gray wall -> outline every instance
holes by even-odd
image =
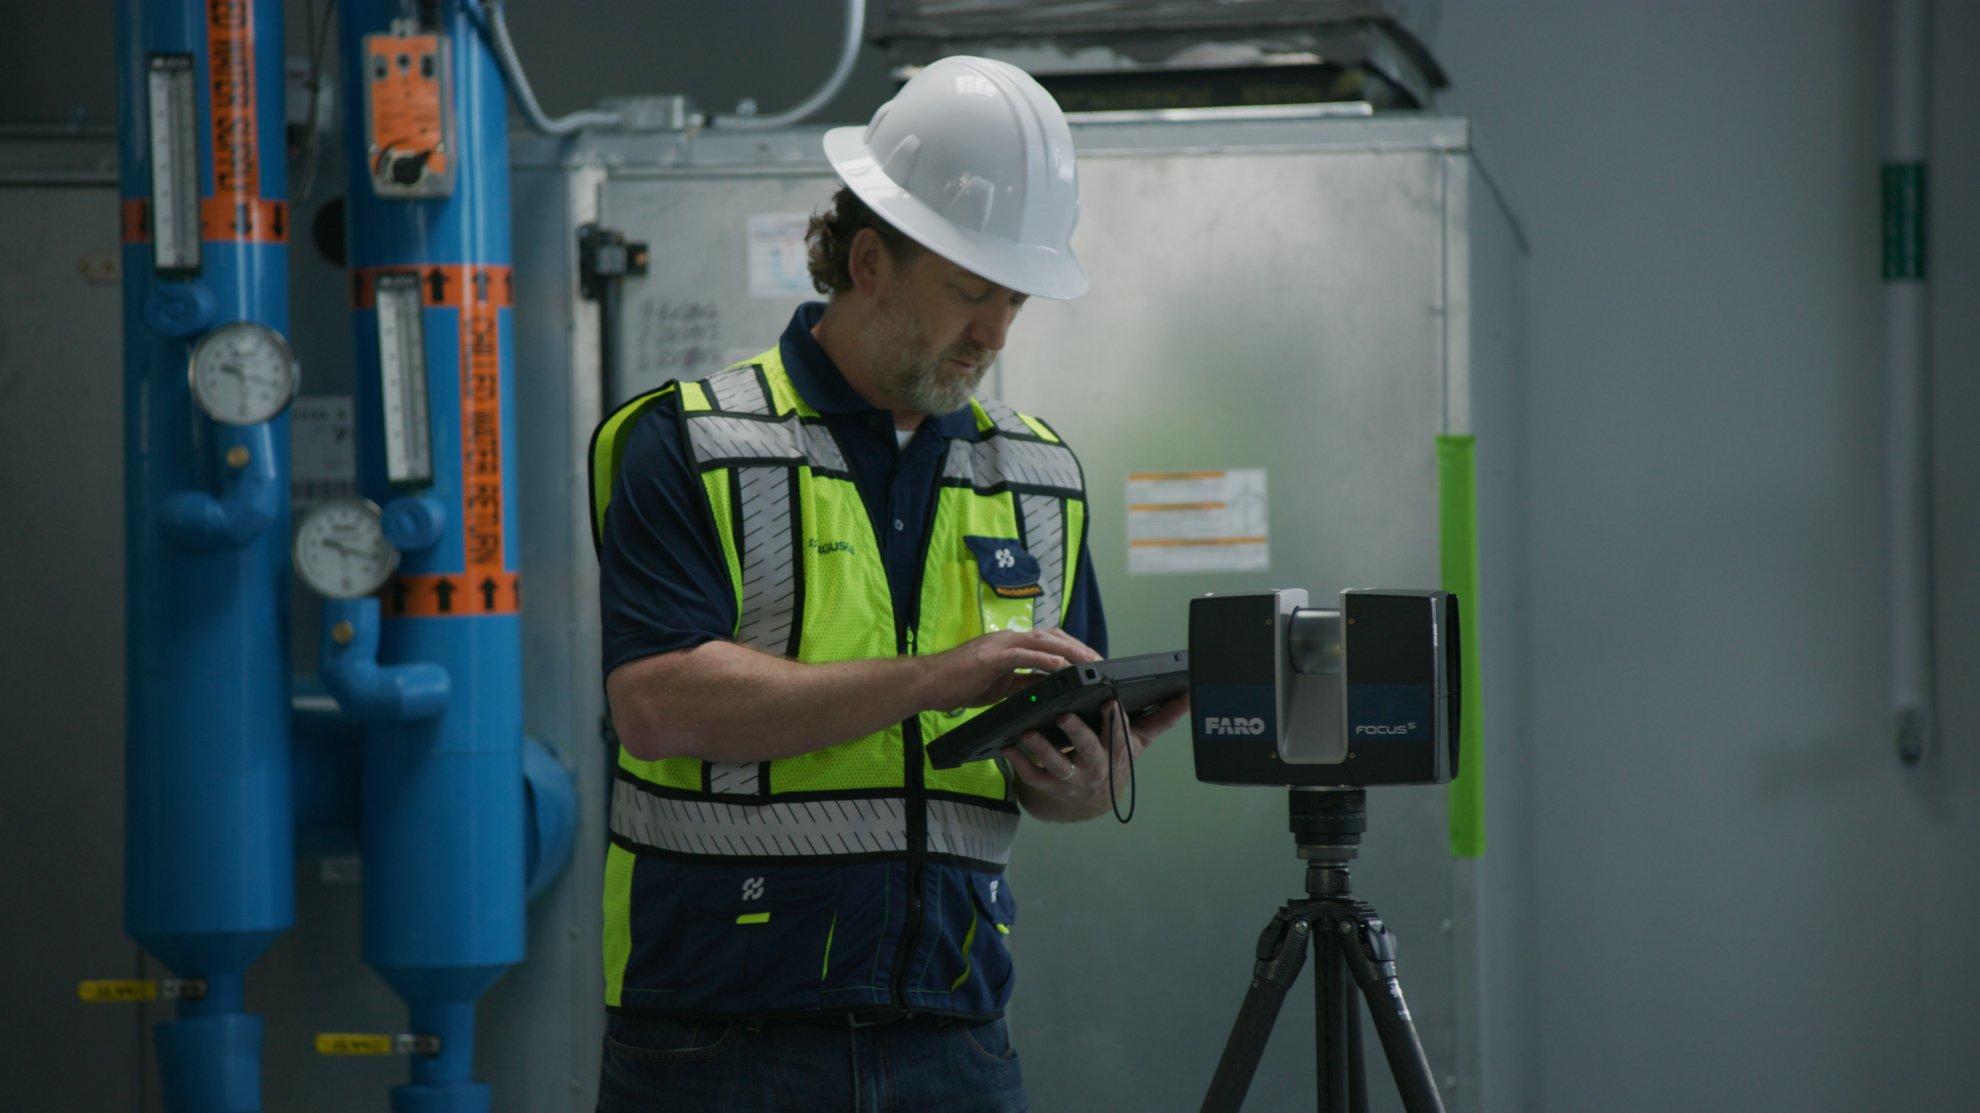
[[[1439,108],[1473,118],[1486,163],[1520,211],[1534,250],[1527,295],[1526,458],[1527,732],[1495,740],[1484,912],[1494,940],[1486,970],[1487,1090],[1500,1110],[1949,1108],[1965,1104],[1954,1075],[1970,1040],[1965,999],[1980,981],[1964,937],[1980,910],[1974,726],[1980,710],[1980,634],[1966,617],[1980,605],[1979,443],[1962,435],[1979,418],[1980,201],[1970,187],[1980,169],[1980,78],[1963,57],[1980,35],[1980,4],[1938,3],[1933,184],[1942,748],[1922,770],[1898,771],[1885,744],[1876,167],[1881,73],[1878,5],[1840,0],[1478,2],[1445,5],[1431,39],[1456,84]],[[838,26],[826,3],[614,3],[518,6],[512,20],[547,105],[560,112],[603,92],[687,90],[717,109],[750,94],[772,109],[798,96],[828,64]],[[107,13],[11,5],[0,60],[0,121],[109,120],[114,91]],[[870,55],[831,115],[857,119],[884,95],[885,78]],[[1144,1033],[1151,1056],[1168,1040],[1205,1037],[1167,1022]],[[3,821],[18,842],[32,818],[11,809]]]
[[[1900,772],[1885,740],[1881,344],[1877,206],[1882,40],[1877,4],[1845,3],[1449,4],[1435,42],[1457,86],[1441,107],[1474,119],[1484,159],[1519,206],[1533,245],[1527,382],[1529,730],[1517,770],[1496,764],[1493,860],[1517,882],[1492,911],[1503,944],[1486,970],[1488,1025],[1504,1042],[1487,1063],[1487,1085],[1515,1109],[1951,1108],[1969,1103],[1947,1062],[1970,1034],[1964,1002],[1980,972],[1956,942],[1972,919],[1980,845],[1972,721],[1979,676],[1971,615],[1980,457],[1964,432],[1980,414],[1973,376],[1980,221],[1971,192],[1980,157],[1969,123],[1980,89],[1959,45],[1980,32],[1980,7],[1938,4],[1933,175],[1942,749],[1923,769]]]

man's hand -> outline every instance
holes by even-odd
[[[1051,821],[1082,821],[1098,817],[1113,806],[1109,777],[1115,793],[1128,785],[1131,759],[1138,759],[1155,738],[1170,728],[1188,711],[1188,698],[1185,694],[1128,723],[1123,739],[1123,716],[1118,703],[1110,704],[1103,716],[1105,743],[1078,715],[1062,715],[1056,723],[1072,744],[1070,752],[1062,752],[1036,730],[1021,734],[1017,744],[1002,751],[1021,783],[1019,797],[1029,814]]]
[[[920,701],[926,709],[941,710],[988,705],[997,702],[1037,678],[1016,670],[1055,671],[1074,663],[1100,659],[1097,653],[1061,630],[997,631],[979,636],[952,649],[922,659],[924,690]]]

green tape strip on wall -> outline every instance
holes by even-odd
[[[1475,440],[1471,435],[1437,437],[1441,587],[1460,598],[1462,682],[1459,774],[1449,786],[1449,832],[1451,853],[1456,857],[1480,858],[1485,850],[1483,761],[1480,684],[1481,664],[1477,649],[1477,631],[1479,614],[1475,482]]]

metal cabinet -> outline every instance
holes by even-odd
[[[1116,653],[1182,646],[1187,598],[1204,591],[1299,585],[1322,597],[1347,586],[1436,586],[1439,578],[1438,437],[1476,434],[1481,590],[1470,605],[1483,642],[1487,747],[1508,713],[1517,660],[1500,619],[1516,602],[1504,555],[1518,484],[1513,395],[1519,245],[1509,212],[1477,168],[1463,120],[1340,116],[1281,109],[1076,119],[1084,215],[1074,242],[1094,280],[1081,301],[1028,303],[985,390],[1049,420],[1082,455],[1092,504],[1091,544]],[[525,360],[524,392],[569,393],[523,406],[545,420],[525,435],[527,531],[564,523],[568,535],[528,541],[532,583],[568,582],[568,615],[545,616],[572,657],[547,670],[573,687],[571,734],[597,709],[589,526],[558,499],[582,501],[583,441],[592,413],[674,377],[702,375],[773,344],[807,289],[801,259],[802,220],[836,188],[814,128],[775,133],[517,144],[518,275]],[[1011,875],[1023,911],[1012,1025],[1040,1108],[1177,1108],[1205,1088],[1247,981],[1257,932],[1302,881],[1279,791],[1204,786],[1193,779],[1186,732],[1176,730],[1141,761],[1133,824],[1024,825]],[[1453,1109],[1478,1106],[1481,862],[1452,857],[1444,788],[1378,788],[1356,883],[1397,929],[1412,1007]],[[1270,565],[1264,571],[1128,574],[1126,483],[1130,472],[1241,469],[1265,471]],[[618,326],[598,368],[595,308],[572,298],[574,221],[594,218],[650,247],[651,272],[624,280]],[[1259,1108],[1294,1108],[1311,1101],[1312,1014],[1301,991],[1285,1012],[1252,1094]],[[579,940],[596,940],[596,831],[562,890]],[[593,1024],[584,982],[572,1015],[544,1028],[561,1034]],[[596,956],[576,955],[572,967],[596,971]]]

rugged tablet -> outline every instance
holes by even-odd
[[[940,770],[994,757],[1026,730],[1037,730],[1060,748],[1070,744],[1055,724],[1060,715],[1078,713],[1098,734],[1104,711],[1117,697],[1131,721],[1185,693],[1189,687],[1188,651],[1179,650],[1077,664],[1042,677],[927,745],[929,764]]]

